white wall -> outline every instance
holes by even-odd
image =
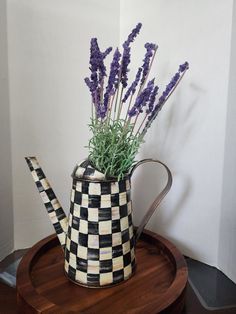
[[[107,0],[98,1],[94,0],[38,0],[8,0],[9,69],[12,130],[12,149],[13,171],[15,230],[15,247],[20,248],[30,246],[40,239],[53,232],[45,210],[25,162],[24,156],[35,155],[39,158],[41,164],[59,199],[66,210],[69,208],[69,196],[72,182],[70,175],[76,162],[86,157],[87,151],[84,147],[88,142],[89,135],[87,126],[90,114],[90,97],[83,80],[89,73],[88,66],[90,37],[97,37],[102,49],[112,45],[117,45],[119,38],[119,2]]]
[[[184,254],[216,266],[218,262],[218,248],[223,170],[225,130],[226,124],[227,96],[229,64],[232,12],[232,1],[210,0],[181,0],[177,1],[169,0],[128,0],[121,0],[121,37],[123,38],[130,28],[138,21],[143,22],[143,29],[134,46],[134,61],[133,66],[137,67],[142,61],[143,44],[147,41],[154,41],[160,46],[153,72],[162,87],[166,85],[180,63],[188,60],[190,64],[190,69],[170,101],[163,110],[147,136],[146,143],[141,150],[138,158],[155,157],[167,163],[172,171],[174,179],[173,188],[161,206],[159,211],[151,220],[149,228],[162,234],[177,244]],[[166,177],[162,171],[154,171],[151,165],[137,173],[134,192],[136,222],[139,222],[144,212],[159,187],[165,183]],[[159,175],[159,180],[155,179],[155,175]]]
[[[10,139],[10,130],[9,107],[8,73],[7,41],[6,0],[0,0],[0,148],[1,146],[0,153],[0,260],[12,251],[14,239],[13,230],[13,217],[12,194],[12,179],[11,162]]]
[[[233,239],[235,228],[231,218],[235,202],[231,183],[235,181],[233,169],[235,152],[232,148],[235,140],[228,135],[233,134],[235,110],[233,108],[234,93],[232,84],[229,88],[229,102],[228,115],[226,120],[231,41],[231,32],[233,1],[209,0],[201,0],[197,2],[193,0],[146,0],[97,1],[93,0],[8,0],[8,23],[9,75],[11,118],[11,136],[13,171],[15,247],[20,248],[29,246],[53,231],[24,160],[25,155],[37,155],[63,206],[68,209],[71,184],[70,174],[76,161],[87,156],[86,146],[89,136],[87,125],[90,113],[90,97],[82,79],[88,74],[89,43],[90,37],[97,36],[103,48],[123,42],[129,31],[140,21],[144,24],[141,34],[133,46],[131,78],[143,57],[143,44],[147,41],[153,41],[160,45],[153,71],[157,77],[161,87],[165,87],[180,63],[189,60],[190,69],[177,91],[161,113],[151,129],[137,159],[148,157],[157,158],[165,162],[171,168],[174,178],[173,188],[149,224],[149,228],[162,234],[176,243],[183,253],[212,265],[219,266],[230,276],[235,279],[232,269],[235,253],[233,249]],[[139,223],[148,205],[166,179],[164,172],[151,166],[145,166],[134,175],[133,190],[135,223]],[[233,53],[235,45],[233,40],[230,78],[233,82],[235,75]]]
[[[236,91],[235,87],[236,77],[236,61],[235,57],[236,53],[236,40],[235,36],[236,30],[236,2],[234,2],[233,17],[232,34],[231,51],[230,66],[229,85],[228,102],[227,123],[226,134],[225,151],[224,170],[223,185],[222,202],[221,221],[219,239],[220,237],[218,257],[219,261],[219,266],[225,274],[229,276],[236,283],[236,270],[235,266],[236,262],[236,247],[235,243],[236,237],[236,196],[235,192],[236,182],[236,123],[235,125],[236,117]]]

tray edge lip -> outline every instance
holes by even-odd
[[[51,309],[59,310],[61,308],[58,305],[52,302],[45,297],[37,293],[31,281],[30,270],[32,267],[31,265],[40,253],[40,252],[45,245],[49,246],[56,241],[60,245],[56,234],[52,234],[44,238],[32,246],[22,259],[19,265],[17,272],[16,287],[17,293],[17,297],[20,298],[29,306],[35,311],[42,311],[46,310]],[[168,250],[169,254],[173,256],[176,266],[176,271],[175,278],[172,283],[167,290],[163,293],[162,298],[166,298],[168,296],[167,300],[162,308],[158,309],[161,311],[168,308],[170,306],[182,296],[183,292],[186,287],[188,278],[188,274],[187,265],[185,260],[183,256],[176,246],[171,242],[162,236],[149,230],[145,229],[142,234],[141,239],[146,237],[153,238],[163,245]],[[24,290],[30,288],[31,296],[36,297],[36,301],[31,299],[31,301],[25,300],[24,294]],[[181,279],[179,284],[182,288],[177,290],[179,294],[171,292],[176,288],[177,283],[176,282],[177,277]],[[27,278],[27,284],[22,283],[22,271]],[[46,304],[46,305],[43,309],[42,306],[38,307],[37,303]],[[144,307],[145,311],[146,309],[145,305]],[[158,302],[160,299],[158,297]]]

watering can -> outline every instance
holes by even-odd
[[[34,180],[64,252],[65,261],[64,266],[65,273],[69,280],[77,284],[88,287],[103,287],[112,286],[128,279],[135,273],[136,264],[135,257],[135,250],[136,244],[144,228],[158,206],[170,189],[172,184],[172,176],[168,167],[163,163],[157,160],[149,159],[145,159],[140,161],[135,164],[129,173],[120,180],[116,178],[108,178],[101,172],[94,168],[88,159],[81,161],[74,169],[72,175],[72,184],[69,216],[67,217],[36,158],[37,157],[25,157]],[[151,205],[137,229],[133,227],[133,214],[131,196],[131,178],[134,171],[138,166],[148,162],[160,163],[166,169],[168,176],[167,184]]]

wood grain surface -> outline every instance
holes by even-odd
[[[137,266],[136,272],[131,279],[111,288],[94,289],[81,287],[69,281],[64,274],[63,265],[64,263],[63,252],[55,235],[50,236],[42,240],[30,249],[21,261],[17,274],[17,301],[19,313],[113,313],[173,313],[177,314],[182,312],[184,306],[185,294],[185,290],[187,282],[187,267],[184,258],[174,245],[162,237],[149,231],[145,231],[138,242],[136,250]]]

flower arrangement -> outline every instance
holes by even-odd
[[[102,172],[108,177],[115,177],[119,179],[123,178],[129,171],[135,161],[135,157],[141,144],[144,140],[145,135],[160,111],[175,89],[183,77],[189,66],[188,62],[182,63],[160,96],[158,96],[159,88],[154,78],[149,79],[150,72],[158,47],[155,43],[145,43],[146,52],[142,64],[138,69],[134,81],[128,84],[128,76],[131,54],[131,44],[139,33],[142,26],[139,22],[129,35],[127,39],[123,44],[123,49],[122,54],[117,47],[112,58],[109,75],[107,76],[104,60],[112,50],[111,46],[103,52],[100,49],[96,38],[91,38],[90,55],[90,66],[91,76],[85,78],[85,82],[89,89],[91,94],[92,104],[92,114],[90,126],[93,135],[89,142],[89,160],[96,169]]]

